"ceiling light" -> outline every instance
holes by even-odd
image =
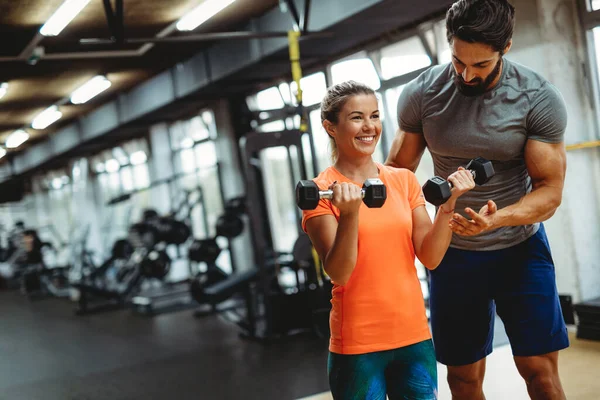
[[[135,152],[130,155],[130,161],[132,165],[137,165],[145,163],[147,160],[147,156],[145,152],[140,150]]]
[[[95,167],[96,174],[97,173],[101,173],[106,171],[104,163],[97,163]]]
[[[10,134],[5,143],[6,148],[16,148],[20,146],[22,144],[29,139],[29,135],[26,131],[22,130],[18,130]]]
[[[7,153],[5,149],[0,147],[0,158],[4,157],[6,154]]]
[[[32,128],[40,130],[46,128],[55,122],[62,117],[62,112],[59,111],[57,106],[54,105],[49,107],[35,117],[32,123]]]
[[[0,99],[6,95],[8,87],[8,83],[4,83],[0,84]]]
[[[112,173],[116,172],[119,170],[120,166],[119,162],[115,159],[110,159],[105,162],[105,168],[107,172]]]
[[[71,102],[74,104],[81,104],[85,103],[94,97],[101,93],[107,89],[111,86],[111,82],[105,77],[100,75],[93,78],[81,86],[72,93],[71,98]]]
[[[56,177],[52,179],[51,184],[52,188],[56,190],[60,189],[62,187],[63,183],[61,179],[62,178]]]
[[[40,33],[45,36],[57,36],[80,12],[91,0],[66,0],[45,23],[40,30]]]
[[[176,27],[179,31],[191,31],[195,29],[200,25],[208,20],[234,2],[236,0],[206,0],[183,17],[177,22]]]

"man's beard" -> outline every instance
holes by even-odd
[[[497,63],[492,72],[488,75],[486,79],[476,78],[469,83],[478,83],[475,85],[467,85],[461,75],[454,70],[454,82],[458,90],[464,95],[469,97],[478,96],[484,94],[495,79],[499,76],[502,65],[502,58],[501,56]]]

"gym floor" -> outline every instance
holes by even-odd
[[[73,315],[74,305],[65,300],[49,299],[30,301],[15,291],[0,291],[0,400],[10,400],[183,399],[264,399],[291,400],[304,398],[330,400],[326,372],[327,342],[307,336],[297,336],[267,345],[240,339],[236,327],[218,317],[194,318],[191,310],[147,318],[127,310],[77,317]],[[561,354],[561,375],[570,400],[595,400],[600,384],[593,376],[600,361],[600,342],[577,341],[573,335],[571,348]],[[496,320],[495,349],[489,360],[486,387],[488,399],[527,399],[526,391],[515,369],[501,322]],[[440,399],[450,399],[445,380],[445,368],[440,367]]]
[[[327,344],[322,340],[299,336],[268,345],[239,339],[237,327],[217,317],[194,318],[192,311],[183,311],[150,318],[141,316],[127,310],[77,317],[73,313],[74,305],[65,300],[49,299],[30,301],[16,291],[0,291],[0,400],[48,400],[227,399],[297,399],[328,390],[326,372]]]

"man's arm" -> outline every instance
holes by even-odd
[[[421,134],[405,132],[400,129],[399,128],[394,139],[387,159],[385,163],[386,165],[398,168],[405,168],[415,172],[418,166],[425,149],[426,145],[423,135]]]
[[[510,226],[525,225],[544,221],[550,218],[561,204],[566,170],[566,155],[564,143],[551,144],[533,140],[528,140],[525,149],[525,160],[527,169],[532,181],[532,192],[523,197],[519,202],[498,211],[496,216],[501,226]]]
[[[488,206],[484,206],[479,214],[468,207],[465,212],[473,219],[469,221],[458,214],[453,216],[452,230],[457,234],[469,236],[504,226],[513,226],[526,225],[545,221],[553,215],[561,203],[566,169],[566,155],[564,143],[552,144],[534,140],[527,140],[524,157],[527,169],[532,181],[532,191],[523,197],[516,203],[494,212],[488,212]]]

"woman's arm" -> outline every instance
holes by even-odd
[[[333,195],[332,204],[340,210],[339,223],[333,215],[325,215],[314,217],[306,221],[306,231],[324,265],[325,270],[335,284],[345,285],[350,278],[357,261],[358,245],[358,222],[359,208],[362,201],[361,187],[351,184],[344,183],[332,185]]]
[[[315,249],[323,262],[325,271],[334,282],[340,285],[345,285],[350,278],[356,264],[357,259],[358,239],[358,214],[352,215],[340,216],[339,223],[334,216],[330,215],[319,216],[309,219],[306,223],[306,229]]]
[[[431,269],[436,269],[448,249],[452,236],[452,231],[449,225],[454,213],[454,209],[457,198],[464,193],[472,189],[475,185],[472,174],[463,168],[459,168],[459,170],[448,177],[448,181],[452,182],[451,197],[447,202],[441,205],[435,218],[433,224],[424,206],[417,207],[412,211],[413,223],[413,242],[416,255],[426,268]]]
[[[416,208],[412,211],[413,221],[413,242],[415,249],[415,254],[425,267],[431,270],[437,268],[449,246],[452,236],[452,230],[448,227],[454,213],[446,211],[452,209],[455,205],[446,203],[440,207],[432,225],[432,223],[424,205]]]

